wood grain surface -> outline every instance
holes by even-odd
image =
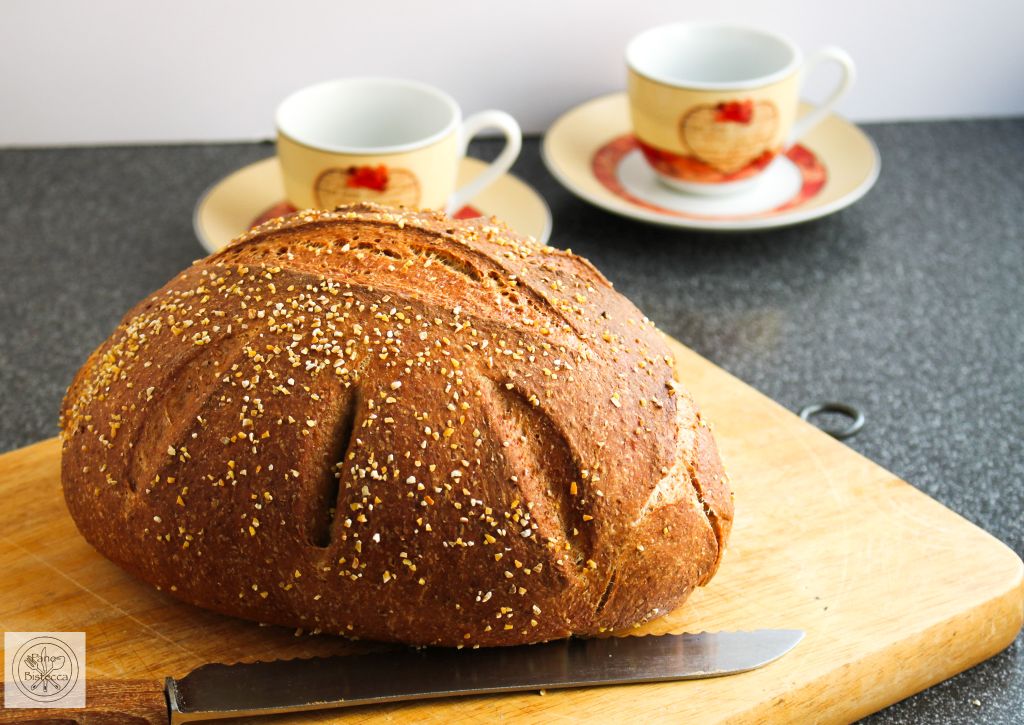
[[[717,577],[678,610],[642,629],[652,633],[773,627],[805,629],[807,638],[784,659],[757,671],[720,679],[435,701],[267,719],[267,723],[330,722],[568,722],[844,722],[868,714],[988,658],[1013,642],[1024,617],[1024,568],[1019,558],[1001,542],[675,342],[680,376],[711,421],[736,493],[736,520],[730,546]],[[59,443],[54,438],[0,457],[0,627],[5,631],[85,631],[87,636],[87,710],[0,710],[0,722],[42,721],[92,723],[167,722],[161,682],[165,676],[182,676],[200,664],[369,651],[374,645],[324,636],[311,636],[219,616],[177,602],[130,578],[91,549],[77,533],[64,505],[59,482]]]

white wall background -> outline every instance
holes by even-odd
[[[347,75],[399,75],[434,83],[454,95],[468,112],[494,106],[508,110],[530,131],[541,131],[572,104],[624,86],[623,47],[633,34],[650,26],[676,20],[736,20],[784,32],[807,50],[829,43],[844,46],[858,62],[859,81],[838,109],[856,121],[1023,114],[1024,105],[1024,0],[637,0],[333,0],[171,0],[0,0],[0,146],[250,139],[271,137],[275,104],[293,89],[320,80]],[[826,70],[811,82],[811,97],[829,81]]]

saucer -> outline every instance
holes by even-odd
[[[280,168],[277,157],[271,157],[242,168],[213,185],[198,199],[193,216],[193,227],[200,244],[210,253],[216,252],[234,238],[259,222],[295,211],[285,200]],[[454,214],[455,218],[471,218],[481,216],[496,216],[521,234],[532,236],[545,244],[551,233],[551,213],[544,199],[530,186],[511,174],[505,174],[481,192],[471,203]],[[460,163],[457,180],[460,185],[471,179],[488,165],[484,161],[466,157]]]
[[[631,131],[627,94],[615,93],[586,102],[561,116],[545,135],[541,153],[550,172],[567,188],[582,199],[617,214],[651,223],[693,229],[731,231],[764,229],[795,224],[831,214],[859,200],[876,182],[880,166],[879,154],[873,142],[858,127],[832,113],[787,152],[775,158],[752,189],[725,196],[704,196],[673,191],[660,182],[647,164]],[[801,112],[810,107],[802,104]]]

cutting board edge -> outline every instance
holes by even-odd
[[[767,725],[795,722],[849,723],[870,715],[957,675],[997,655],[1011,646],[1024,629],[1024,564],[1020,576],[1012,585],[983,604],[963,611],[951,620],[936,623],[897,642],[889,644],[861,657],[853,667],[848,664],[826,672],[781,696],[756,704],[748,710],[720,721],[720,723],[755,723]],[[870,686],[871,679],[891,683],[892,661],[905,661],[893,655],[894,648],[912,656],[922,652],[949,651],[940,644],[952,623],[960,631],[982,631],[984,621],[991,621],[994,614],[1002,624],[991,636],[980,641],[972,638],[961,638],[966,644],[955,657],[944,660],[949,666],[932,668],[920,667],[898,669],[904,677],[898,690]],[[846,693],[852,690],[862,690],[869,694],[859,700],[846,702],[846,707],[828,695],[837,691]],[[823,719],[823,712],[828,712],[829,719]]]
[[[808,435],[815,437],[824,444],[842,448],[845,454],[852,455],[873,469],[873,474],[904,486],[919,498],[941,507],[943,509],[996,543],[1016,560],[1017,575],[1018,583],[1024,575],[1024,563],[1014,550],[996,536],[928,494],[897,474],[826,433],[756,388],[737,377],[724,368],[670,336],[664,336],[675,353],[682,352],[684,357],[688,357],[701,362],[714,374],[742,387],[759,398],[777,413],[803,428]],[[700,399],[695,397],[696,405],[700,408]],[[686,380],[682,380],[683,387],[687,386]],[[725,466],[728,470],[728,461],[724,460]]]
[[[61,444],[61,437],[57,435],[48,438],[42,439],[21,447],[0,452],[0,461],[5,463],[10,460],[16,460],[19,468],[29,464],[38,459],[49,459],[52,455],[48,452],[51,448],[55,449],[59,459]]]
[[[893,472],[821,430],[766,394],[734,375],[724,368],[670,336],[665,335],[670,348],[676,353],[678,365],[678,354],[700,362],[705,366],[705,371],[713,374],[745,389],[745,393],[752,394],[778,414],[804,429],[807,434],[831,446],[838,446],[861,461],[878,470],[876,472],[893,478],[916,489],[913,485]],[[694,395],[694,401],[703,414],[700,397]],[[690,389],[687,380],[681,380],[683,387]],[[714,426],[714,419],[710,423]]]

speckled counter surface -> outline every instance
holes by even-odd
[[[650,227],[594,209],[562,189],[541,165],[537,140],[528,141],[514,171],[544,194],[555,216],[552,243],[585,254],[662,329],[791,409],[828,398],[854,403],[866,412],[868,424],[849,444],[1024,554],[1024,120],[871,125],[866,128],[880,148],[884,166],[876,188],[858,204],[833,216],[798,227],[756,234],[714,235]],[[192,234],[191,215],[198,194],[237,167],[274,153],[269,144],[0,151],[0,452],[55,435],[58,404],[75,370],[132,305],[203,253]],[[974,669],[869,718],[870,723],[1018,723],[1024,721],[1024,646],[1020,638],[1007,651]],[[475,143],[477,156],[494,153],[494,142]]]

